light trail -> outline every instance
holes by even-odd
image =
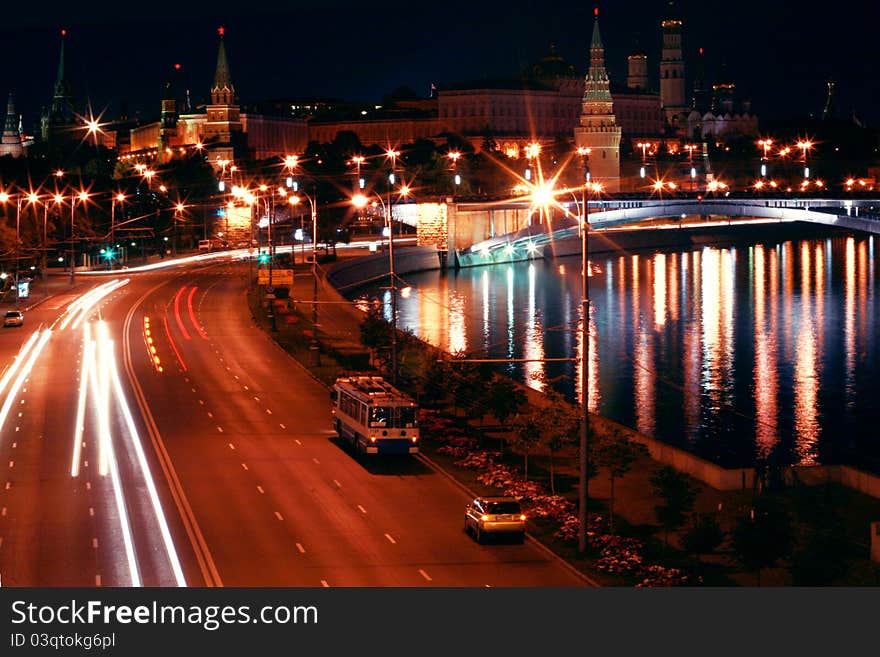
[[[207,335],[196,319],[193,307],[193,298],[197,288],[195,285],[191,290],[188,296],[187,301],[188,312],[191,320],[197,331],[202,338],[207,340],[208,336]]]
[[[185,327],[180,314],[180,299],[185,289],[185,285],[179,289],[179,290],[174,299],[174,310],[176,321],[181,332],[186,340],[190,340],[191,338]]]
[[[134,541],[127,509],[123,493],[123,489],[109,427],[109,410],[104,402],[106,397],[104,389],[107,385],[109,378],[106,373],[107,359],[106,350],[112,350],[113,342],[109,338],[105,322],[100,322],[98,326],[98,340],[92,342],[91,357],[92,364],[89,368],[89,376],[93,395],[96,402],[95,411],[98,416],[99,438],[99,458],[102,464],[100,467],[102,476],[110,475],[114,498],[116,505],[132,587],[142,586],[134,545]],[[90,331],[86,330],[86,335],[90,338]]]
[[[74,440],[71,470],[71,477],[77,477],[79,473],[79,465],[81,458],[83,432],[84,432],[86,398],[90,379],[90,370],[93,358],[90,326],[87,322],[84,327],[85,335],[85,342],[83,356],[83,366],[80,375],[80,384],[78,398],[77,411],[74,430]]]
[[[168,558],[178,586],[185,587],[186,583],[178,555],[171,536],[166,517],[162,508],[156,488],[131,411],[119,378],[118,370],[114,353],[110,350],[109,357],[109,370],[111,375],[117,403],[124,417],[128,430],[129,439],[135,450],[140,468],[146,484],[156,519],[159,525]]]
[[[49,339],[52,333],[51,329],[43,329],[35,345],[32,345],[27,354],[27,359],[21,367],[17,367],[22,358],[17,358],[16,361],[7,373],[7,375],[18,369],[18,373],[8,392],[5,400],[0,411],[0,429],[2,429],[11,407],[14,400],[31,370],[36,359],[40,354],[46,343]],[[25,347],[31,346],[31,340],[29,340]],[[24,353],[19,355],[23,357]]]
[[[7,368],[0,380],[0,394],[5,389],[9,382],[15,375],[19,367],[24,361],[30,350],[39,337],[40,331],[35,331],[21,348],[13,361],[11,366]]]
[[[171,335],[167,317],[167,313],[163,316],[165,330],[172,348],[184,372],[186,372],[187,368],[181,356]]]
[[[114,291],[128,283],[130,279],[115,279],[97,287],[81,296],[71,303],[61,316],[53,325],[53,326],[60,321],[60,330],[64,330],[72,323],[72,328],[78,328],[81,321],[89,315],[92,310],[101,300]]]

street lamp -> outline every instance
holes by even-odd
[[[177,256],[177,223],[180,219],[180,214],[184,211],[185,207],[183,204],[178,202],[175,206],[175,210],[173,216],[172,231],[172,256]]]
[[[112,255],[112,250],[115,246],[115,228],[116,224],[115,217],[115,208],[117,203],[121,204],[125,202],[126,198],[124,194],[120,192],[111,198],[111,227],[110,231],[111,253]],[[109,261],[109,267],[111,271],[113,268],[113,258],[111,254]]]
[[[76,201],[79,200],[81,204],[85,203],[89,198],[89,193],[83,190],[78,193],[71,196],[71,238],[70,261],[70,285],[75,284],[75,271],[76,263],[75,240],[75,211]]]
[[[310,347],[312,365],[316,366],[320,364],[320,353],[317,338],[318,308],[317,300],[318,286],[317,261],[317,207],[316,198],[303,191],[298,192],[307,199],[310,205],[312,222],[312,236],[313,250],[312,263],[313,285],[312,324],[312,339]],[[297,206],[301,201],[299,195],[289,197],[288,201],[291,206]]]
[[[397,386],[397,324],[396,289],[393,250],[393,238],[391,193],[393,188],[393,172],[389,178],[389,188],[387,204],[380,194],[373,192],[372,195],[377,199],[383,208],[389,239],[389,268],[391,299],[392,331],[391,338],[392,360],[392,385]],[[351,201],[354,208],[363,209],[369,201],[367,194],[359,193],[352,197]],[[404,184],[399,191],[400,196],[406,196],[409,192],[409,188]]]

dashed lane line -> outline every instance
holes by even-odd
[[[395,544],[396,544],[396,540],[390,535],[391,534],[385,533],[385,537],[389,540],[390,543]]]
[[[305,554],[306,552],[305,548],[299,543],[296,543],[296,546],[300,553]]]
[[[432,579],[425,570],[421,569],[418,570],[418,571],[426,581],[432,581]]]
[[[279,521],[283,521],[284,519],[282,515],[277,511],[274,512],[274,513],[276,517],[277,517]]]

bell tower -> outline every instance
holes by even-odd
[[[621,128],[617,125],[614,113],[609,80],[605,67],[605,56],[598,23],[598,9],[594,10],[595,19],[590,47],[590,65],[585,81],[581,112],[579,123],[574,130],[575,147],[590,149],[588,164],[591,180],[601,183],[607,192],[618,192],[620,185],[620,152]]]
[[[672,124],[676,116],[686,111],[685,82],[685,69],[682,51],[682,21],[678,14],[674,1],[669,1],[666,16],[661,23],[663,36],[662,51],[660,66],[660,89],[661,103],[668,125]]]

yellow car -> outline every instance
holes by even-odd
[[[485,538],[491,535],[507,534],[512,535],[520,542],[524,541],[526,516],[522,511],[520,503],[514,498],[505,496],[496,496],[492,497],[479,497],[470,502],[466,508],[464,526],[466,532],[474,535],[478,543],[482,543]]]

